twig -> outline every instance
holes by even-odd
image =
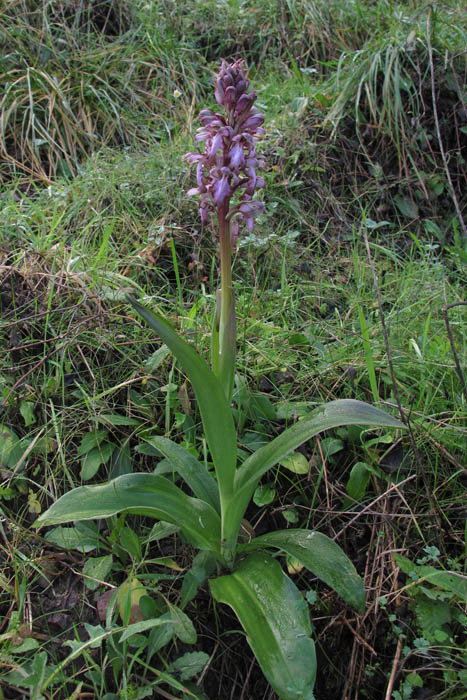
[[[430,22],[432,9],[430,8],[428,12],[427,21],[427,44],[431,78],[431,89],[432,95],[433,113],[438,141],[441,155],[445,171],[449,186],[451,197],[454,204],[462,232],[463,237],[467,239],[467,228],[463,218],[459,203],[456,195],[448,166],[447,160],[442,141],[436,102],[436,95],[434,69],[432,45],[431,44],[431,26]]]
[[[402,481],[392,486],[376,498],[355,515],[332,539],[337,540],[345,531],[349,527],[363,515],[367,512],[378,502],[385,496],[391,492],[399,488],[404,485],[408,482],[416,478],[417,474],[413,474],[408,477]]]
[[[397,671],[398,665],[400,660],[402,649],[402,639],[403,638],[399,637],[398,641],[395,655],[392,668],[391,673],[386,691],[385,700],[390,700],[391,698]]]
[[[452,335],[448,317],[448,310],[457,306],[467,306],[467,302],[462,301],[449,304],[442,308],[442,313],[445,323],[448,337],[451,347],[456,369],[458,375],[464,392],[466,392],[466,385],[454,342]]]
[[[354,629],[346,618],[342,618],[344,623],[349,629],[354,636],[360,644],[366,648],[372,655],[377,656],[377,653],[371,645]]]

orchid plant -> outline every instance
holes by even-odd
[[[241,60],[230,64],[223,61],[216,82],[215,97],[222,111],[201,110],[196,142],[205,144],[204,151],[187,153],[183,158],[197,166],[197,186],[187,194],[199,196],[202,223],[217,215],[220,253],[220,288],[217,294],[211,346],[212,368],[176,333],[166,319],[133,299],[129,300],[141,317],[154,329],[180,363],[192,385],[198,405],[214,472],[184,447],[160,435],[146,440],[166,458],[193,494],[189,495],[168,477],[151,473],[129,473],[104,484],[78,487],[57,500],[36,522],[41,525],[107,517],[120,513],[140,514],[177,525],[185,539],[200,551],[193,568],[185,577],[182,589],[182,606],[188,604],[206,579],[215,600],[232,606],[246,632],[247,638],[268,681],[282,700],[312,700],[316,669],[316,660],[307,603],[276,557],[277,553],[288,555],[319,577],[357,610],[364,608],[365,587],[350,560],[333,540],[318,532],[304,529],[286,529],[241,541],[239,536],[246,509],[263,475],[293,450],[323,430],[349,424],[403,428],[401,422],[372,406],[356,400],[336,400],[316,409],[238,464],[236,428],[231,407],[235,367],[235,315],[231,267],[233,250],[242,224],[253,230],[255,218],[265,207],[254,197],[265,181],[255,172],[266,160],[256,152],[257,142],[263,134],[263,116],[254,105],[257,95],[251,90]]]

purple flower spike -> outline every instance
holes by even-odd
[[[235,241],[238,235],[239,221],[246,223],[249,230],[253,230],[255,217],[264,210],[264,205],[252,199],[256,189],[264,187],[264,178],[256,176],[256,168],[265,166],[264,156],[256,153],[256,143],[265,132],[261,127],[265,118],[258,109],[253,106],[257,96],[254,91],[248,92],[249,82],[245,75],[242,61],[238,60],[231,64],[223,60],[216,80],[215,99],[224,111],[224,115],[205,108],[200,111],[199,117],[203,126],[198,130],[194,140],[198,143],[205,142],[204,153],[188,153],[183,156],[190,164],[197,163],[197,187],[189,190],[188,195],[200,194],[200,212],[202,223],[206,223],[211,212],[217,212],[231,221],[231,237]]]

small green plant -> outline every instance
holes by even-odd
[[[316,660],[307,603],[269,550],[285,554],[294,565],[308,568],[359,611],[365,604],[365,587],[352,563],[336,543],[320,532],[303,529],[280,530],[242,542],[238,540],[248,503],[261,494],[256,490],[263,475],[306,441],[325,429],[349,424],[404,428],[398,420],[363,402],[350,399],[333,401],[311,412],[237,465],[237,436],[231,405],[234,380],[236,340],[234,300],[230,262],[241,222],[252,232],[255,217],[265,206],[253,198],[256,189],[265,183],[255,172],[264,159],[256,153],[256,142],[262,134],[263,115],[253,105],[256,99],[239,60],[231,65],[223,62],[217,79],[215,96],[226,115],[205,110],[199,115],[203,124],[195,140],[206,143],[205,153],[187,153],[186,158],[197,165],[197,186],[189,194],[200,194],[200,208],[203,224],[214,211],[219,223],[221,287],[218,293],[211,343],[212,371],[189,343],[183,341],[162,316],[153,312],[134,299],[129,300],[141,317],[155,330],[181,364],[195,393],[215,474],[186,448],[165,437],[153,436],[147,441],[169,461],[172,468],[186,483],[194,495],[190,497],[168,477],[152,473],[124,474],[103,485],[78,487],[60,498],[36,521],[39,526],[99,518],[125,513],[144,515],[177,525],[185,539],[200,551],[182,585],[182,607],[195,597],[199,588],[207,578],[214,600],[231,605],[247,634],[247,638],[269,683],[283,700],[312,700],[316,669]],[[138,631],[151,627],[149,619]]]
[[[409,597],[410,606],[414,613],[414,628],[410,636],[406,627],[401,625],[397,614],[388,612],[388,618],[394,632],[400,640],[404,640],[402,666],[406,664],[411,670],[404,669],[404,676],[399,685],[399,690],[393,692],[394,700],[410,700],[416,687],[429,686],[432,679],[429,674],[435,669],[443,668],[443,679],[450,693],[448,697],[457,698],[464,697],[467,680],[465,672],[466,652],[463,643],[467,626],[465,607],[467,600],[467,580],[462,570],[461,561],[448,559],[449,571],[441,566],[439,549],[433,545],[424,548],[425,555],[414,562],[399,553],[394,555],[396,564],[406,576],[406,583],[398,595],[403,592]],[[380,603],[384,609],[388,603],[387,597],[381,597]],[[426,658],[430,658],[430,665],[426,664]]]

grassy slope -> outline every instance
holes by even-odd
[[[462,300],[465,256],[434,129],[426,42],[427,14],[406,3],[280,3],[270,0],[263,3],[191,3],[183,14],[174,3],[100,5],[99,13],[83,12],[78,21],[52,4],[16,3],[2,17],[2,42],[11,48],[0,65],[9,87],[0,106],[4,154],[0,265],[3,355],[0,361],[3,437],[19,438],[17,457],[2,468],[0,608],[4,616],[1,685],[12,698],[22,677],[8,675],[31,658],[45,658],[47,676],[71,650],[61,642],[74,638],[73,623],[84,639],[83,623],[97,624],[94,606],[104,587],[91,591],[77,578],[86,560],[76,549],[59,552],[31,528],[36,510],[80,481],[82,436],[105,428],[104,441],[118,446],[93,479],[99,481],[133,463],[137,469],[153,469],[154,459],[136,451],[142,429],[186,440],[202,451],[201,435],[193,439],[182,376],[170,358],[149,357],[159,345],[122,302],[121,290],[131,288],[165,311],[207,353],[216,272],[210,231],[201,233],[195,203],[184,196],[193,178],[179,158],[188,149],[198,107],[210,105],[209,81],[221,56],[245,55],[269,127],[263,148],[268,157],[266,212],[253,235],[241,238],[235,269],[240,335],[239,372],[250,388],[275,403],[353,397],[395,404],[394,390],[369,261],[363,241],[366,231],[377,273],[398,393],[413,422],[414,442],[370,435],[361,441],[349,432],[333,433],[303,448],[311,466],[310,478],[279,472],[264,481],[277,490],[270,506],[251,508],[252,524],[285,527],[284,515],[333,535],[344,529],[339,541],[365,575],[369,590],[369,614],[344,625],[342,605],[323,588],[314,609],[321,661],[316,697],[335,697],[351,691],[371,700],[384,696],[401,632],[405,648],[393,689],[406,699],[419,682],[439,698],[463,697],[461,642],[466,624],[460,599],[442,588],[409,589],[392,552],[460,573],[465,544],[462,516],[465,482],[465,400],[441,309]],[[463,192],[461,91],[465,82],[460,3],[450,2],[431,18],[439,117],[457,197]],[[176,540],[160,549],[148,540],[148,523],[129,522],[143,544],[142,552],[117,547],[123,523],[110,522],[99,550],[87,556],[114,556],[104,581],[117,586],[133,567],[158,599],[157,589],[176,602],[177,574],[146,562],[164,553],[189,566],[190,553]],[[133,646],[113,676],[104,649],[80,654],[68,667],[68,683],[58,675],[54,697],[67,697],[80,684],[97,698],[114,691],[131,698],[131,687],[155,677],[134,660]],[[234,685],[240,698],[251,660],[243,639],[218,636],[211,611],[186,609],[198,627],[200,650],[219,649],[204,682],[207,696],[219,697]],[[355,512],[342,511],[346,485],[354,463],[363,461],[373,473],[363,503],[382,497],[354,522]],[[241,437],[246,449],[278,428],[255,402]],[[465,305],[449,310],[451,333],[461,362],[466,358]],[[249,697],[269,696],[256,669],[246,691]],[[110,425],[102,415],[122,414],[138,424]],[[155,572],[175,575],[175,582],[146,578]],[[383,495],[393,482],[411,477],[407,485]],[[355,631],[377,652],[377,656],[358,643]],[[316,584],[302,576],[298,583],[304,591]],[[162,669],[164,660],[154,657],[150,665]],[[166,658],[175,659],[176,649],[165,648]]]

